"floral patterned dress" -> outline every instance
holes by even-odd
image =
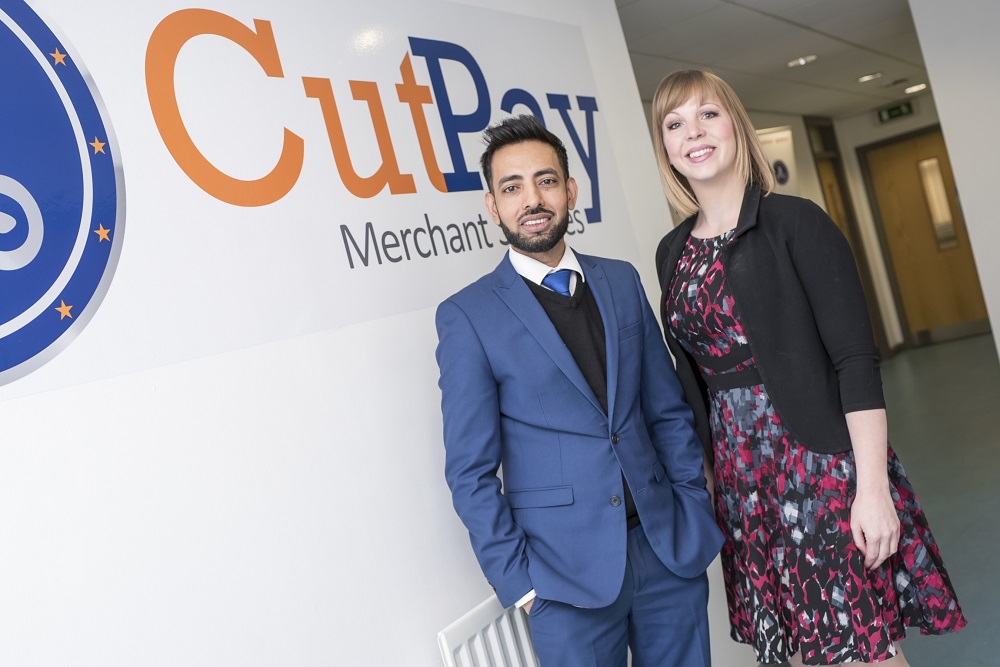
[[[959,630],[967,624],[918,500],[895,453],[889,448],[888,472],[892,497],[901,522],[900,550],[874,571],[866,571],[862,555],[852,540],[849,510],[857,488],[853,451],[829,455],[808,450],[784,427],[758,374],[719,255],[732,237],[732,233],[709,239],[689,237],[670,287],[667,309],[670,331],[697,362],[708,387],[714,462],[716,519],[727,537],[721,553],[733,639],[751,645],[760,663],[781,663],[800,650],[805,664],[885,661],[896,654],[893,642],[905,637],[905,626],[918,627],[923,634],[940,634]]]

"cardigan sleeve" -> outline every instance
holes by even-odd
[[[871,322],[852,251],[845,237],[823,210],[813,203],[803,200],[803,209],[795,222],[791,252],[796,271],[806,293],[818,331],[836,372],[844,413],[885,407],[877,350],[873,339]]]
[[[664,283],[665,272],[670,271],[672,267],[668,268],[664,266],[664,262],[669,254],[671,243],[677,233],[676,228],[661,239],[658,245],[655,256],[655,263],[657,271],[658,282],[662,287]]]

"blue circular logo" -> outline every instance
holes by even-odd
[[[0,154],[0,381],[1,386],[36,370],[68,345],[89,322],[108,289],[121,250],[124,228],[124,184],[117,144],[95,85],[70,46],[22,0],[7,0],[0,8],[0,85],[5,92],[0,109],[0,131],[4,147]]]
[[[784,185],[789,181],[790,173],[786,164],[780,160],[776,160],[773,165],[774,174],[779,185]]]

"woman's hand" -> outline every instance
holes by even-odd
[[[865,558],[865,567],[870,570],[877,568],[888,558],[897,552],[900,535],[900,522],[887,486],[879,490],[859,489],[851,509],[850,522],[854,542]]]
[[[865,565],[869,570],[880,566],[888,557],[897,552],[900,534],[900,524],[891,495],[887,469],[887,429],[885,411],[881,409],[874,409],[847,413],[846,418],[854,453],[857,477],[857,490],[850,514],[850,523],[854,542],[865,558]]]

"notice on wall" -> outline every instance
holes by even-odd
[[[775,175],[776,187],[775,191],[784,194],[799,196],[799,189],[794,151],[792,131],[790,126],[758,130],[757,132],[761,145]]]

